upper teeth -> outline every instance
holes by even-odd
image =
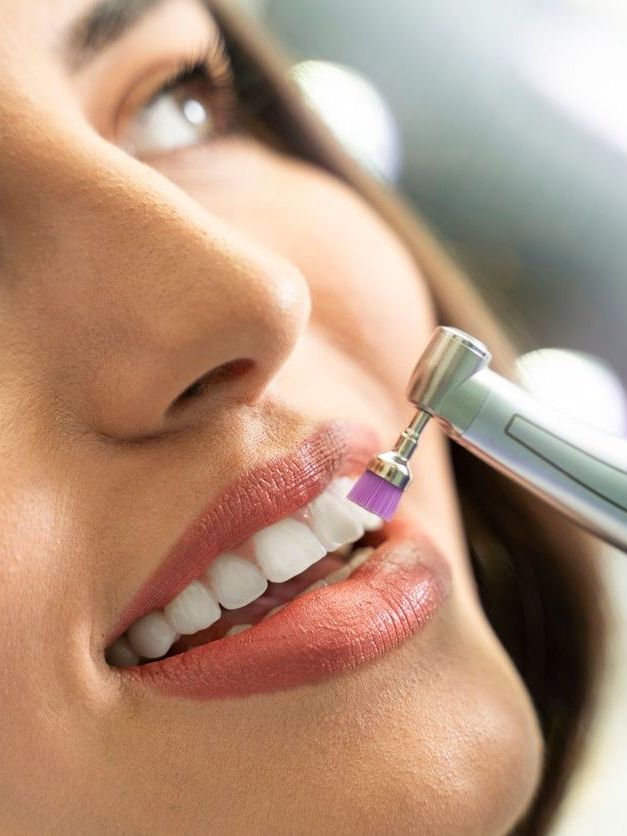
[[[255,559],[265,577],[272,582],[283,582],[300,573],[326,554],[327,550],[308,525],[293,518],[289,517],[258,532],[252,538],[255,549]]]
[[[268,582],[283,582],[301,573],[327,553],[361,538],[366,530],[371,531],[382,527],[382,520],[345,498],[355,482],[352,478],[342,477],[333,481],[328,488],[300,512],[259,531],[239,549],[217,556],[203,577],[193,581],[161,610],[156,610],[137,620],[107,651],[107,658],[114,666],[136,665],[141,657],[153,659],[164,655],[181,634],[190,635],[208,627],[221,617],[221,608],[234,609],[247,605],[265,592]],[[356,567],[357,562],[330,575],[327,582],[343,579]]]

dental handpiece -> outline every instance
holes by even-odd
[[[416,416],[399,438],[393,450],[374,457],[368,466],[368,471],[383,480],[389,495],[393,485],[400,495],[410,481],[409,459],[416,448],[420,434],[430,419],[434,419],[449,437],[553,506],[582,527],[627,552],[627,440],[602,431],[542,403],[528,392],[490,369],[491,353],[480,341],[456,328],[439,326],[436,330],[414,369],[407,392],[408,400],[418,408]]]

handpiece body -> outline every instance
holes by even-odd
[[[524,389],[488,368],[491,355],[482,343],[459,329],[439,327],[417,365],[408,388],[408,400],[437,421],[451,438],[497,469],[508,475],[592,533],[627,552],[627,440],[604,432],[542,403]]]

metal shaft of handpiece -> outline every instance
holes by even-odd
[[[406,461],[412,456],[416,448],[423,429],[431,417],[428,413],[418,409],[412,421],[399,437],[393,449],[396,452]]]
[[[410,424],[401,434],[397,440],[395,446],[390,450],[379,454],[372,459],[368,465],[368,469],[385,480],[390,484],[403,490],[408,486],[412,478],[409,463],[409,459],[416,449],[422,430],[432,416],[419,409]]]

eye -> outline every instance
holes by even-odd
[[[140,158],[147,155],[207,143],[219,136],[223,136],[237,130],[240,125],[240,103],[230,62],[224,44],[212,46],[205,55],[184,59],[138,109],[124,117],[122,129],[118,133],[118,143],[129,153]]]

